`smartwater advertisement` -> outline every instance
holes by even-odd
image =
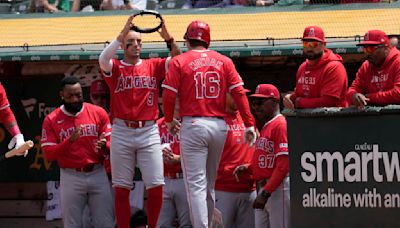
[[[400,170],[399,161],[400,141],[400,114],[382,114],[376,113],[372,115],[330,117],[287,117],[290,159],[291,193],[291,205],[292,227],[364,227],[389,228],[400,227]]]

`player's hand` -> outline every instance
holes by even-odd
[[[101,149],[106,148],[107,142],[106,135],[105,137],[105,132],[103,132],[100,136],[98,141],[97,142],[96,146],[96,150],[100,150]]]
[[[367,104],[367,103],[369,100],[369,98],[368,98],[364,95],[360,93],[355,93],[353,96],[353,103],[359,110],[363,110]]]
[[[73,133],[70,137],[69,139],[71,143],[75,142],[80,136],[81,134],[82,126],[80,125],[77,127],[76,127]]]
[[[163,154],[163,159],[165,163],[173,165],[174,164],[180,163],[180,156],[173,153],[171,149],[166,148],[162,150]]]
[[[244,135],[245,133],[245,142],[248,142],[250,147],[255,143],[257,136],[256,132],[255,131],[254,126],[250,126],[252,127],[247,127],[245,130]]]
[[[248,169],[248,165],[240,165],[238,166],[234,169],[233,174],[234,175],[237,182],[241,181],[240,180],[239,176],[243,173]]]
[[[286,94],[283,98],[283,104],[285,108],[293,110],[295,107],[291,99],[290,99],[292,95],[293,94]]]
[[[257,196],[253,203],[253,208],[258,209],[264,209],[265,206],[267,202],[269,197],[270,197],[270,194],[265,191],[266,190],[261,190],[259,194]]]
[[[173,122],[165,122],[166,126],[167,126],[168,132],[169,132],[174,135],[179,131],[181,127],[181,123],[176,119],[175,118],[171,121]]]
[[[165,41],[168,41],[172,39],[172,37],[169,33],[166,27],[165,22],[163,19],[161,29],[158,31],[157,31],[160,35]]]
[[[129,16],[127,21],[125,25],[124,26],[124,27],[117,38],[117,41],[121,43],[132,27],[133,26],[132,21],[134,17],[132,14],[131,16]]]
[[[18,134],[13,137],[8,145],[8,149],[17,149],[22,146],[25,142],[23,134]],[[27,153],[28,155],[28,150],[26,150],[18,154],[16,155],[18,156],[22,156],[23,154],[26,158]]]

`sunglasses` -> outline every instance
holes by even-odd
[[[363,46],[363,49],[364,53],[370,54],[372,53],[379,48],[383,46],[379,45],[374,45],[372,46]]]
[[[259,106],[263,104],[265,100],[263,99],[253,99],[251,102],[251,104],[255,106]]]
[[[276,101],[276,99],[272,98],[255,98],[257,99],[253,99],[251,102],[252,105],[257,106],[263,105],[265,102],[270,101]]]
[[[315,48],[319,46],[320,42],[314,41],[303,41],[303,47],[306,48],[308,47]]]

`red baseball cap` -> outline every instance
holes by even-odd
[[[280,95],[279,91],[274,85],[270,84],[259,84],[256,88],[255,93],[250,96],[250,97],[267,98],[273,98],[279,100],[280,100]]]
[[[325,42],[325,37],[324,32],[321,27],[315,26],[307,26],[304,31],[302,40],[315,40],[321,42]]]
[[[90,88],[90,94],[107,94],[109,93],[109,89],[108,86],[104,80],[100,79],[93,81]]]
[[[364,36],[364,41],[358,44],[357,45],[357,46],[372,45],[379,45],[383,44],[385,45],[389,45],[390,42],[386,33],[380,30],[369,30]]]

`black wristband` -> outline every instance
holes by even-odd
[[[261,195],[263,198],[267,198],[266,199],[270,197],[272,195],[270,193],[264,190],[261,191]]]
[[[167,44],[167,48],[171,51],[171,45],[174,40],[174,39],[172,36],[169,40],[165,40],[166,44]]]

